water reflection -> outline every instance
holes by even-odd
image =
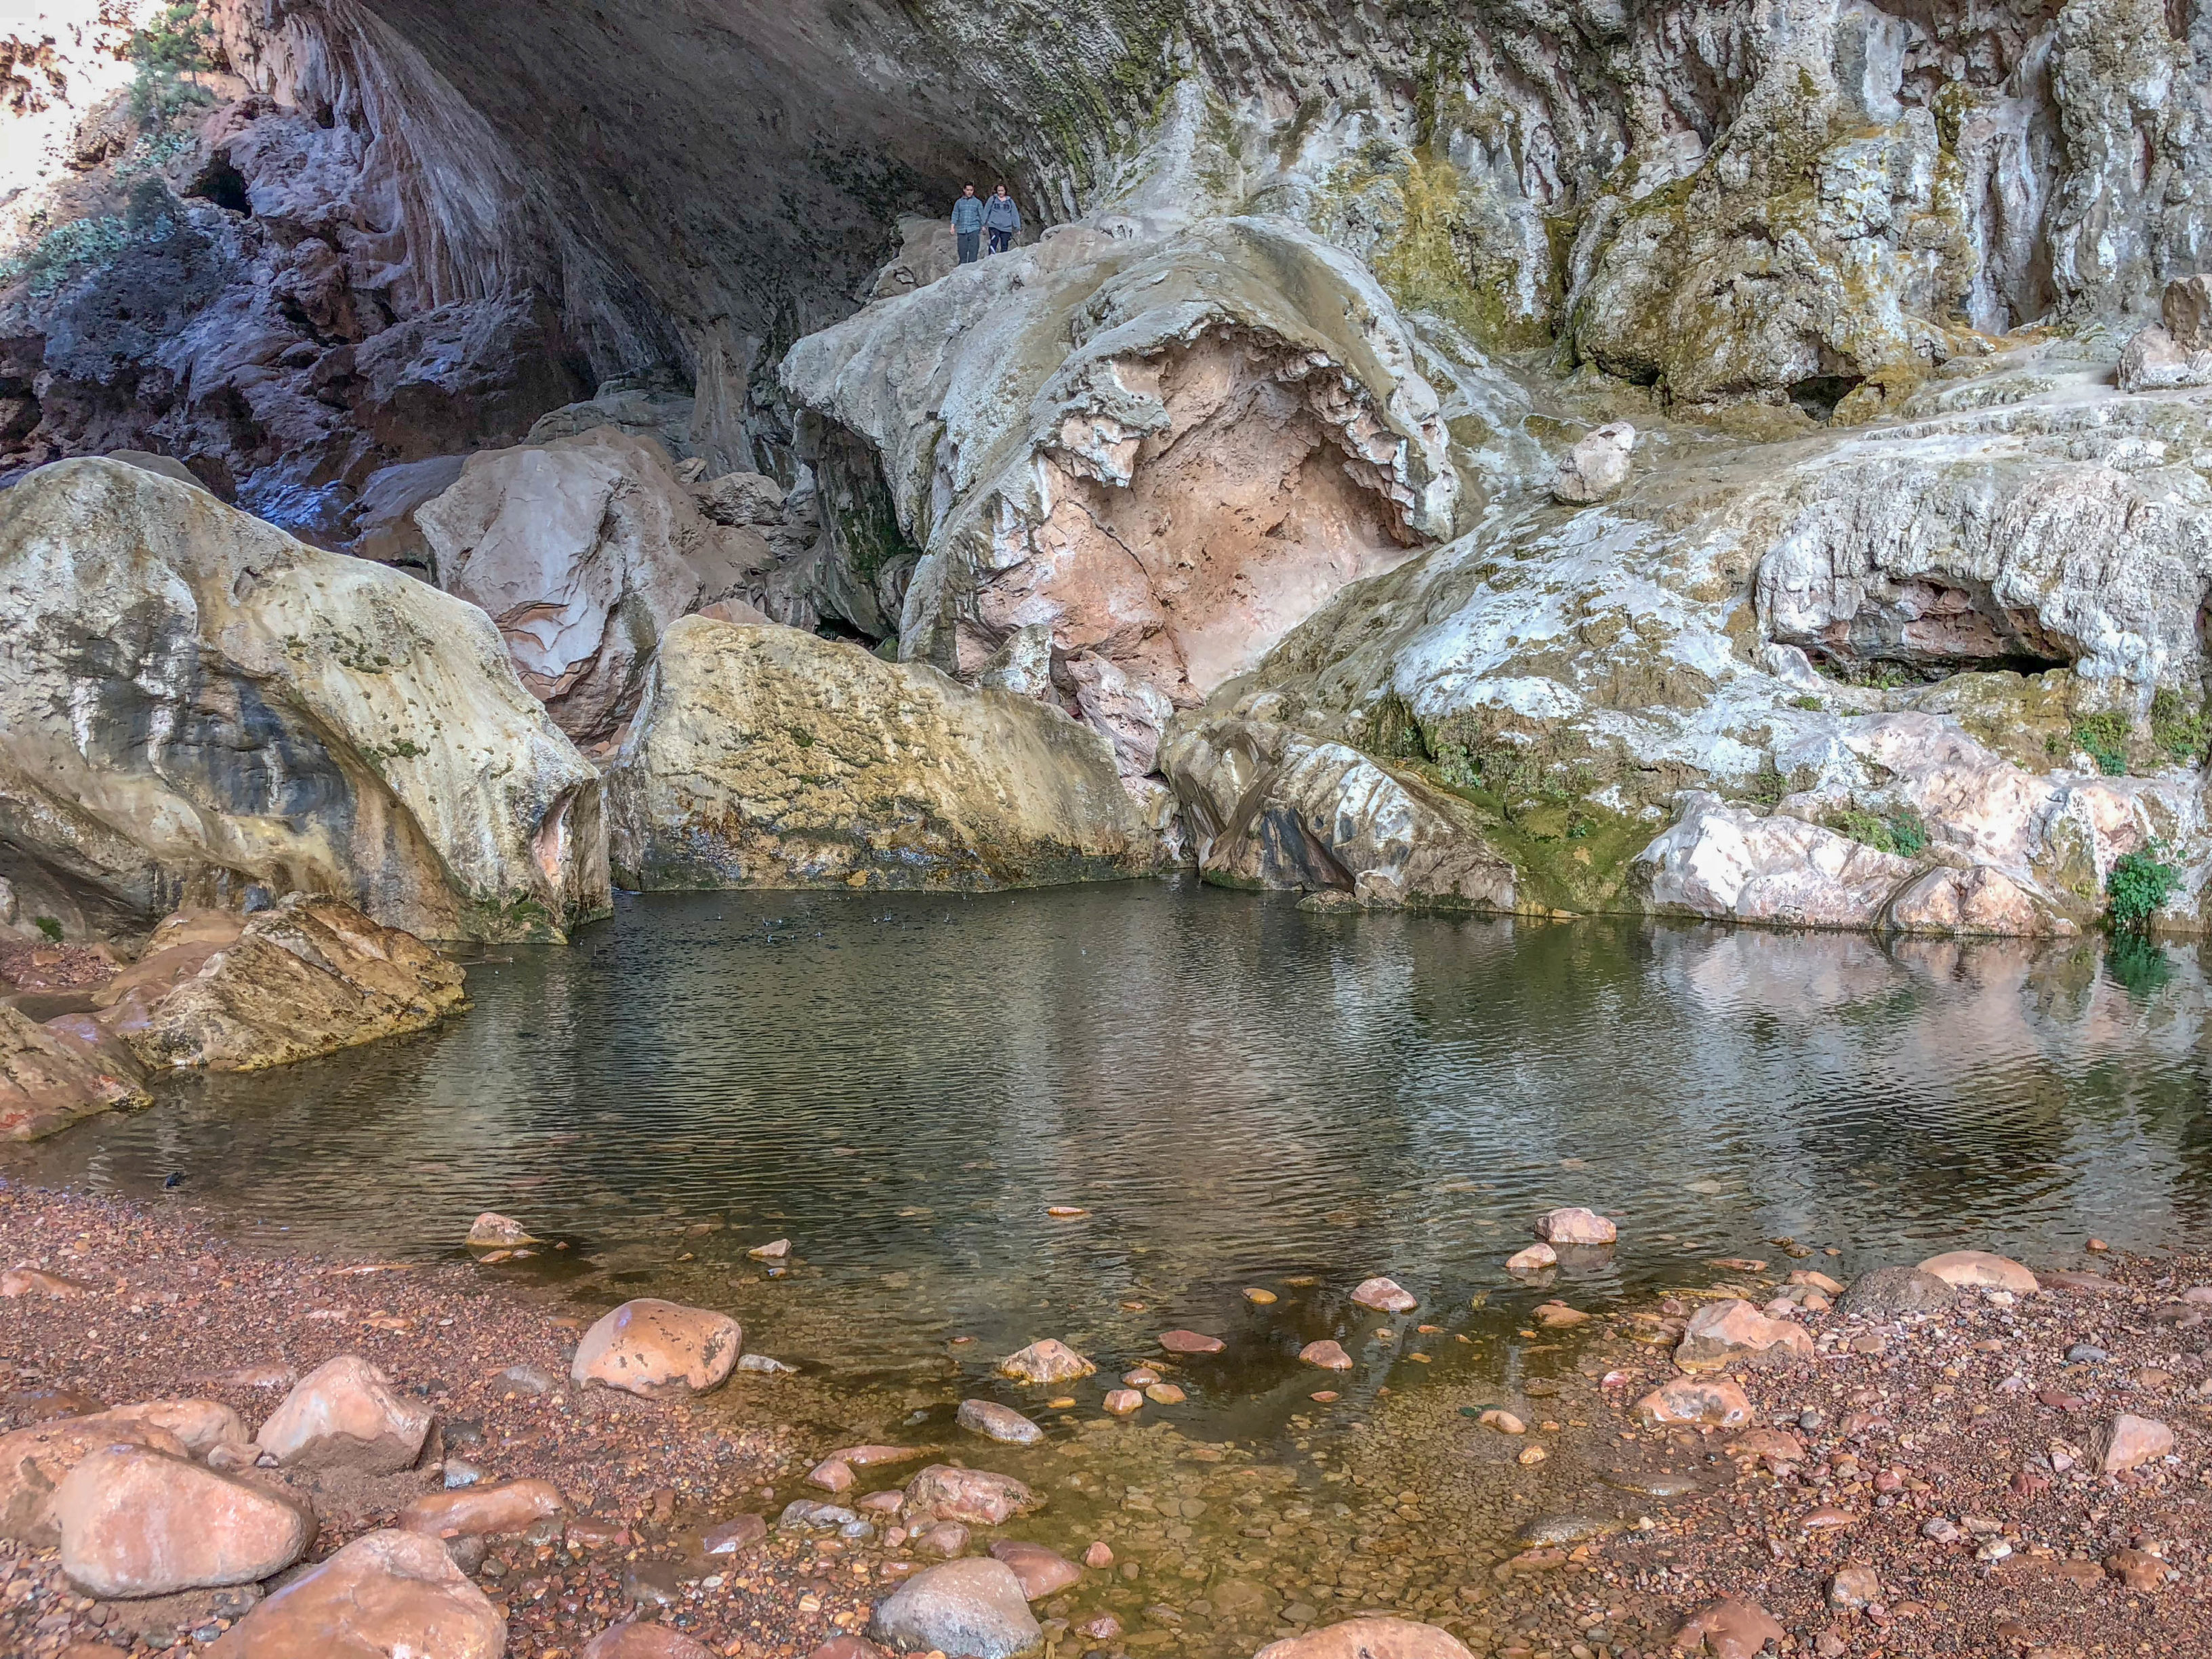
[[[739,1310],[763,1346],[856,1367],[942,1366],[953,1334],[986,1358],[1044,1334],[1134,1355],[1171,1323],[1240,1332],[1282,1367],[1304,1336],[1351,1329],[1340,1293],[1368,1273],[1387,1273],[1481,1335],[1534,1298],[1500,1269],[1540,1208],[1582,1202],[1621,1218],[1623,1246],[1577,1278],[1583,1299],[1657,1282],[1711,1279],[1713,1255],[1771,1255],[1775,1237],[1841,1247],[1845,1270],[1968,1240],[2036,1254],[2094,1231],[2123,1245],[2208,1237],[2204,964],[2193,945],[2106,962],[2101,943],[1944,945],[1707,928],[1311,915],[1287,903],[1164,884],[966,899],[740,894],[634,899],[574,949],[497,951],[470,969],[474,1010],[448,1030],[258,1078],[188,1080],[142,1116],[95,1120],[27,1156],[31,1173],[157,1198],[164,1175],[185,1174],[176,1200],[302,1242],[421,1257],[450,1254],[474,1212],[495,1207],[574,1242],[572,1270],[593,1291],[690,1295]],[[743,1249],[775,1235],[793,1239],[803,1266],[770,1284]],[[1241,1289],[1310,1273],[1322,1285],[1261,1315]]]

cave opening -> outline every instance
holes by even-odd
[[[1822,374],[1806,377],[1791,384],[1788,390],[1792,402],[1813,419],[1824,423],[1831,420],[1842,399],[1863,382],[1864,376],[1844,374]]]
[[[185,193],[191,197],[204,199],[224,210],[251,217],[252,210],[246,179],[230,161],[228,152],[217,151],[195,177]]]

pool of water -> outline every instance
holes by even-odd
[[[1449,1450],[1458,1403],[1553,1394],[1574,1413],[1576,1343],[1530,1323],[1532,1304],[1556,1296],[1585,1309],[1727,1276],[1720,1259],[1798,1256],[1840,1275],[1965,1244],[2064,1260],[2094,1233],[2123,1248],[2212,1240],[2212,1153],[2202,946],[1908,943],[1711,927],[1345,915],[1176,882],[979,897],[739,894],[630,898],[570,949],[495,949],[470,963],[471,1010],[442,1030],[257,1077],[180,1079],[146,1113],[98,1118],[7,1159],[10,1173],[193,1206],[246,1238],[420,1261],[453,1257],[472,1216],[497,1209],[563,1248],[482,1270],[592,1303],[656,1293],[737,1313],[749,1346],[803,1368],[769,1407],[822,1447],[859,1437],[927,1441],[1054,1488],[1041,1535],[1072,1553],[1104,1535],[1147,1569],[1105,1593],[1127,1623],[1181,1618],[1158,1638],[1189,1655],[1243,1654],[1265,1634],[1369,1606],[1437,1619],[1466,1612],[1452,1588],[1520,1518],[1577,1498]],[[1178,1326],[1221,1335],[1227,1352],[1171,1369],[1188,1401],[1109,1426],[1101,1395]],[[1584,1204],[1619,1219],[1620,1243],[1530,1282],[1504,1272],[1538,1212]],[[1099,1361],[1064,1409],[990,1375],[998,1357],[1049,1334]],[[1053,1436],[1044,1451],[992,1448],[953,1428],[957,1402],[982,1392],[1027,1409]],[[1348,1292],[1370,1273],[1395,1277],[1421,1305],[1395,1319],[1353,1308]],[[1297,1348],[1321,1335],[1341,1340],[1358,1364],[1340,1378],[1299,1365]],[[773,1272],[746,1250],[781,1237],[793,1255]],[[714,1408],[762,1410],[750,1388]]]
[[[1966,1243],[2046,1255],[2096,1234],[2124,1247],[2212,1234],[2212,1139],[2199,947],[1927,944],[1719,928],[1335,915],[1186,884],[1139,883],[971,898],[755,893],[633,898],[570,949],[498,949],[470,964],[471,1010],[444,1030],[259,1076],[181,1080],[148,1113],[96,1119],[15,1160],[41,1178],[167,1197],[276,1240],[422,1259],[451,1255],[477,1211],[501,1210],[569,1248],[514,1271],[562,1275],[586,1291],[689,1296],[738,1311],[759,1346],[829,1369],[887,1375],[1061,1335],[1118,1368],[1174,1325],[1240,1339],[1192,1408],[1242,1413],[1291,1374],[1300,1342],[1346,1331],[1353,1284],[1387,1273],[1461,1332],[1498,1336],[1534,1301],[1568,1288],[1585,1306],[1658,1285],[1711,1280],[1714,1257],[1775,1255],[1777,1239],[1838,1250],[1844,1271]],[[1534,1288],[1503,1272],[1538,1212],[1583,1203],[1620,1221],[1620,1248]],[[773,1279],[745,1249],[781,1237],[796,1259]]]

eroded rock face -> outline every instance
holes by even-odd
[[[1177,732],[1163,760],[1201,873],[1222,884],[1297,889],[1342,896],[1366,906],[1447,910],[1510,910],[1516,903],[1512,867],[1492,850],[1476,817],[1449,794],[1388,769],[1344,744],[1315,742],[1273,722],[1231,717]]]
[[[589,749],[611,744],[634,714],[654,647],[669,623],[764,576],[772,559],[767,544],[756,532],[710,523],[673,475],[657,445],[603,425],[572,437],[471,456],[453,486],[414,511],[439,586],[484,609],[500,629],[524,684],[575,741]]]
[[[47,467],[0,495],[0,576],[7,593],[0,720],[0,831],[16,890],[74,933],[141,935],[179,903],[239,908],[251,898],[314,890],[343,896],[384,925],[438,939],[553,938],[608,905],[598,779],[517,681],[501,641],[481,613],[389,568],[313,550],[190,487],[136,467],[86,459]]]
[[[1105,740],[1054,711],[1000,691],[971,690],[921,665],[898,665],[793,629],[685,618],[667,631],[635,727],[610,775],[619,866],[641,887],[796,886],[832,882],[860,886],[989,889],[1139,873],[1151,866],[1150,839],[1117,778]]]

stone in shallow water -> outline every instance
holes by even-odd
[[[1738,1358],[1809,1358],[1814,1352],[1814,1341],[1805,1330],[1790,1322],[1766,1317],[1747,1302],[1734,1298],[1701,1307],[1690,1319],[1674,1355],[1677,1364],[1687,1369],[1716,1369]]]
[[[1125,1388],[1109,1391],[1103,1402],[1103,1409],[1111,1414],[1118,1417],[1129,1415],[1140,1409],[1144,1402],[1144,1396],[1139,1389]]]
[[[1094,1374],[1097,1365],[1060,1340],[1048,1338],[1032,1344],[1002,1360],[998,1368],[1001,1376],[1035,1384],[1048,1384],[1076,1380]]]
[[[1635,1413],[1645,1426],[1655,1428],[1681,1425],[1740,1429],[1752,1423],[1754,1409],[1741,1387],[1727,1377],[1702,1378],[1684,1377],[1670,1380],[1637,1401]]]
[[[1434,1626],[1388,1617],[1364,1617],[1273,1643],[1261,1650],[1255,1659],[1473,1659],[1466,1647],[1447,1632]]]
[[[1556,1252],[1549,1243],[1539,1243],[1525,1248],[1509,1257],[1504,1265],[1507,1272],[1517,1274],[1534,1273],[1555,1267],[1559,1259]]]
[[[1005,1563],[987,1557],[948,1562],[919,1573],[876,1607],[871,1623],[871,1636],[902,1651],[934,1650],[979,1659],[1013,1659],[1042,1648],[1044,1632],[1030,1609],[1018,1575]]]
[[[1309,1344],[1300,1351],[1298,1358],[1304,1363],[1326,1370],[1346,1370],[1352,1369],[1353,1362],[1340,1344],[1333,1340],[1322,1340]]]
[[[1363,1281],[1352,1292],[1351,1299],[1358,1305],[1378,1311],[1405,1312],[1413,1310],[1417,1305],[1416,1299],[1391,1279],[1382,1277],[1374,1277]]]
[[[1042,1507],[1042,1501],[1030,1487],[1014,1478],[987,1471],[933,1464],[918,1474],[906,1488],[907,1501],[912,1513],[988,1526],[1001,1525],[1016,1516]]]
[[[1558,1207],[1538,1218],[1534,1229],[1536,1238],[1556,1246],[1561,1244],[1599,1245],[1613,1243],[1617,1238],[1617,1226],[1613,1221],[1585,1207]]]
[[[1182,1355],[1208,1355],[1221,1352],[1226,1345],[1220,1339],[1198,1332],[1178,1328],[1162,1333],[1158,1339],[1161,1347],[1169,1352]]]
[[[497,1212],[485,1212],[478,1215],[470,1227],[465,1242],[470,1246],[482,1248],[513,1247],[537,1242],[520,1222]]]
[[[1040,1545],[1014,1540],[1000,1540],[990,1545],[989,1556],[1007,1565],[1016,1574],[1029,1601],[1034,1602],[1082,1581],[1083,1570],[1056,1553]]]
[[[398,1528],[438,1537],[514,1535],[526,1531],[539,1522],[558,1516],[565,1507],[561,1492],[549,1481],[535,1479],[518,1479],[420,1497],[405,1506],[393,1522]]]
[[[1004,1443],[1024,1445],[1037,1443],[1045,1438],[1042,1429],[1019,1413],[994,1402],[972,1399],[962,1401],[955,1418],[961,1427]]]

